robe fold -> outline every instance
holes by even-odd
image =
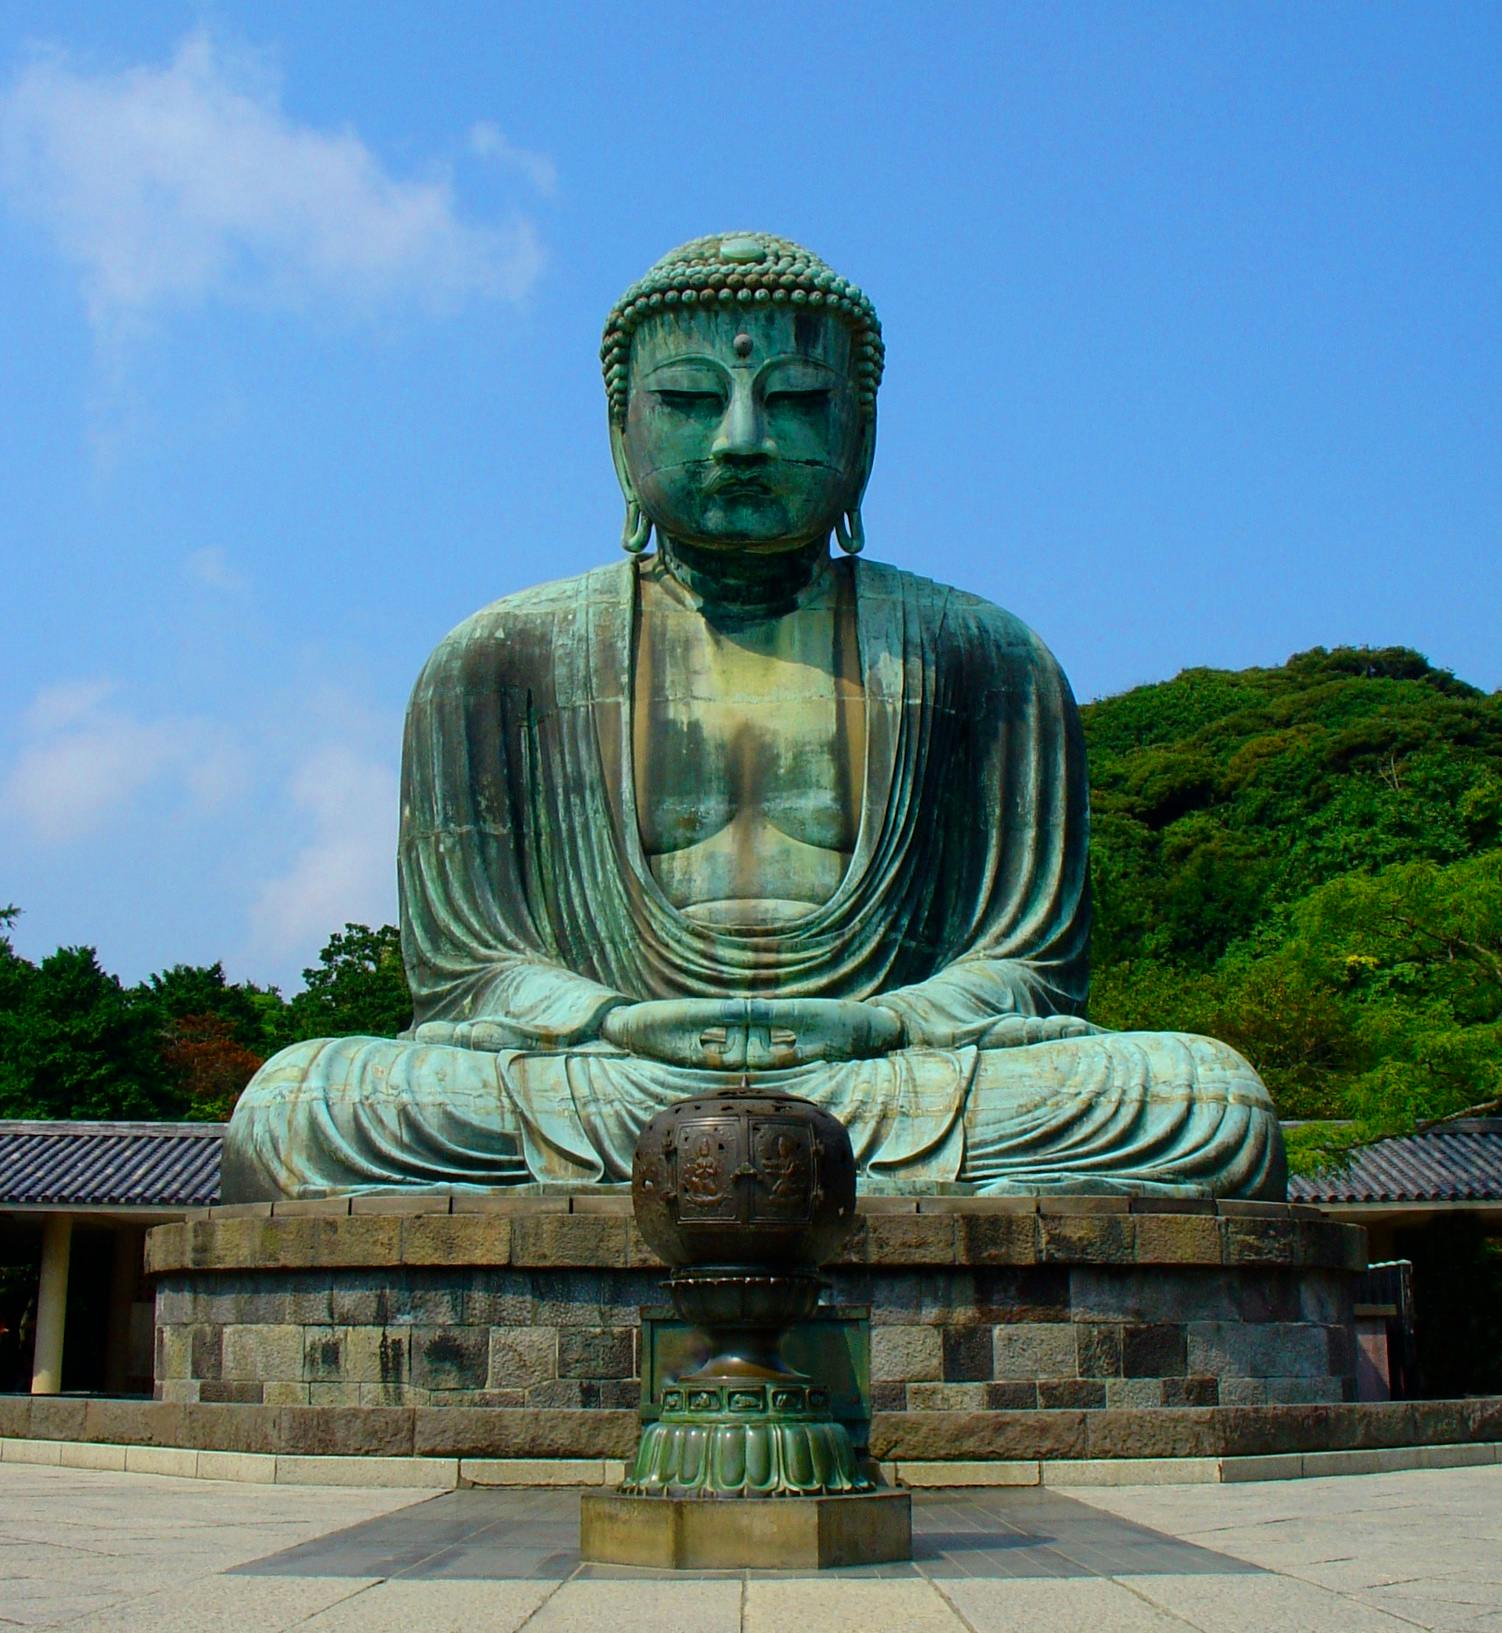
[[[660,1108],[737,1076],[634,1057],[599,1039],[602,1016],[621,1002],[676,998],[827,997],[878,1002],[902,1018],[906,1047],[876,1059],[814,1064],[756,1076],[818,1101],[847,1124],[865,1182],[973,1179],[988,1189],[1122,1189],[1192,1195],[1282,1195],[1282,1147],[1266,1093],[1252,1069],[1224,1045],[1170,1034],[1113,1034],[1048,1017],[1083,1017],[1088,987],[1088,802],[1083,738],[1070,689],[1053,657],[1018,619],[978,598],[880,564],[842,559],[829,570],[852,574],[866,720],[865,772],[857,839],[844,879],[828,902],[793,923],[751,930],[701,923],[671,905],[640,846],[631,720],[638,570],[631,561],[501,599],[460,625],[434,652],[413,691],[404,745],[399,873],[404,953],[414,1001],[414,1030],[402,1040],[348,1039],[297,1045],[269,1061],[240,1100],[226,1145],[225,1197],[293,1196],[387,1186],[625,1179],[637,1131]],[[452,1046],[486,1022],[486,1049]]]

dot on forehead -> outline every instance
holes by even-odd
[[[706,350],[742,362],[792,353],[814,359],[841,371],[856,364],[849,327],[830,315],[781,306],[740,313],[712,309],[680,308],[651,315],[640,324],[632,338],[630,357],[633,366],[679,352]]]

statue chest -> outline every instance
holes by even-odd
[[[795,918],[830,898],[842,878],[855,842],[864,770],[865,705],[853,638],[845,640],[836,608],[808,608],[742,630],[717,628],[696,611],[646,604],[638,633],[631,685],[636,812],[642,844],[656,877],[673,904],[709,921],[758,924]]]

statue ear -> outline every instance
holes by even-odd
[[[864,422],[858,469],[858,480],[853,504],[835,520],[835,536],[840,548],[850,555],[857,555],[864,549],[866,540],[860,505],[873,468],[876,436],[874,404]]]
[[[876,412],[874,402],[865,417],[863,429],[859,468],[860,472],[855,507],[858,511],[873,469],[876,443]]]
[[[651,537],[652,523],[641,509],[629,470],[625,453],[623,427],[612,417],[610,424],[610,441],[613,464],[626,504],[621,540],[622,547],[628,554],[639,555],[644,551]]]
[[[609,427],[609,436],[612,459],[616,475],[624,497],[628,504],[636,503],[637,497],[627,463],[624,444],[624,428],[612,415]]]

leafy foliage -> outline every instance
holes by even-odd
[[[6,940],[0,943],[0,1115],[51,1119],[136,1117],[151,1118],[170,1114],[170,1103],[156,1081],[156,1018],[149,1006],[100,968],[92,948],[61,948],[35,966],[17,957]]]
[[[1280,669],[1199,670],[1086,707],[1095,821],[1093,865],[1097,905],[1093,1017],[1107,1026],[1201,1031],[1227,1039],[1258,1065],[1286,1118],[1315,1120],[1290,1142],[1296,1168],[1317,1165],[1338,1148],[1494,1102],[1502,1095],[1502,695],[1485,695],[1406,649],[1341,649],[1298,654]]]
[[[367,1033],[391,1035],[407,1026],[411,1010],[395,927],[350,924],[331,938],[316,968],[303,972],[307,989],[286,1002],[275,988],[230,982],[219,962],[208,966],[175,965],[128,989],[100,967],[93,948],[63,948],[34,965],[16,954],[6,934],[18,910],[0,908],[0,1118],[227,1120],[240,1093],[267,1056],[290,1043],[312,1037]]]
[[[306,988],[288,1005],[289,1041],[310,1037],[356,1034],[391,1037],[409,1026],[413,1009],[404,971],[398,930],[390,924],[375,930],[349,922],[333,935],[321,954],[318,967],[303,971]]]
[[[187,1015],[171,1021],[162,1034],[160,1061],[186,1100],[186,1114],[192,1118],[212,1121],[229,1119],[239,1095],[264,1060],[236,1040],[231,1024],[221,1015],[209,1012]]]

